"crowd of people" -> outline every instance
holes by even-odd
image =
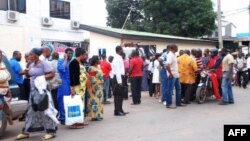
[[[250,56],[246,60],[240,53],[236,59],[224,48],[219,50],[215,48],[210,50],[206,49],[203,53],[201,49],[183,50],[178,51],[178,46],[174,44],[166,46],[162,53],[157,53],[153,56],[140,56],[138,49],[133,50],[130,56],[126,56],[121,46],[116,46],[116,55],[107,57],[106,55],[88,57],[87,51],[82,48],[77,48],[73,50],[70,48],[65,49],[65,53],[63,58],[59,58],[59,54],[53,51],[53,47],[49,45],[41,48],[33,48],[29,53],[25,54],[26,67],[23,69],[20,64],[22,56],[21,51],[14,51],[13,56],[10,60],[10,64],[16,78],[16,82],[20,88],[20,99],[29,101],[29,105],[26,113],[24,116],[25,123],[22,131],[16,138],[21,139],[29,138],[29,133],[37,131],[46,131],[46,134],[41,138],[46,140],[55,137],[58,120],[64,126],[66,113],[64,101],[64,96],[71,96],[80,95],[84,108],[83,113],[85,122],[68,125],[70,129],[81,129],[88,125],[88,119],[92,121],[99,121],[103,120],[104,104],[108,104],[112,103],[108,99],[114,97],[114,116],[124,116],[130,112],[124,112],[123,105],[123,100],[128,100],[129,87],[128,83],[130,82],[132,101],[131,105],[139,105],[142,103],[141,96],[141,91],[148,91],[150,97],[154,97],[168,108],[173,109],[186,106],[195,100],[195,95],[197,87],[201,80],[201,71],[206,70],[211,70],[211,80],[213,84],[213,90],[215,99],[219,100],[220,105],[234,104],[234,100],[232,88],[232,82],[234,78],[235,69],[237,69],[238,86],[246,88],[250,75]],[[47,82],[58,76],[61,80],[60,85],[53,89],[48,89],[48,107],[52,112],[57,110],[56,119],[50,117],[43,111],[38,111],[34,110],[32,96],[37,88],[35,84],[39,76],[43,76]],[[7,81],[0,84],[0,102],[4,102],[3,96],[8,93],[8,85]],[[5,68],[2,62],[2,51],[0,51],[0,67],[2,71]],[[172,98],[175,90],[176,101],[174,103]],[[245,76],[244,68],[248,69],[248,76]],[[40,59],[42,54],[45,59]],[[243,75],[243,85],[241,79]],[[180,55],[176,56],[177,52]]]

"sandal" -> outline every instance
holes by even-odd
[[[71,129],[81,129],[85,127],[83,125],[75,124],[68,127]]]
[[[17,135],[16,140],[20,140],[29,138],[29,134],[26,134],[22,133]]]
[[[44,140],[48,140],[51,139],[55,137],[55,136],[56,135],[47,133],[40,139]]]

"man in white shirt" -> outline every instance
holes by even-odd
[[[129,113],[124,112],[122,107],[124,92],[124,87],[122,82],[122,78],[125,74],[124,63],[122,57],[123,50],[121,46],[117,46],[116,49],[116,55],[114,55],[114,58],[112,64],[112,74],[114,75],[113,80],[113,86],[114,86],[113,90],[114,100],[115,108],[114,115],[117,116],[123,116]]]
[[[246,76],[244,74],[245,62],[245,58],[244,60],[243,54],[239,54],[237,58],[236,59],[236,68],[238,69],[237,76],[237,80],[238,78],[237,82],[240,88],[243,84],[243,89],[244,88],[246,88],[246,82],[247,84],[246,80]],[[241,79],[243,76],[243,83],[242,85],[241,83]]]
[[[186,106],[186,105],[181,103],[181,87],[179,78],[178,65],[177,58],[175,54],[178,50],[178,49],[177,45],[173,44],[174,45],[169,45],[170,50],[168,54],[167,55],[167,64],[166,62],[167,67],[166,67],[168,74],[168,89],[166,98],[167,104],[167,108],[175,109],[177,105],[178,106]],[[176,106],[172,105],[172,98],[173,90],[174,86],[176,90]]]

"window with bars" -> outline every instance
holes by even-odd
[[[59,18],[66,19],[70,19],[70,2],[67,2],[59,0],[50,0],[50,17]]]

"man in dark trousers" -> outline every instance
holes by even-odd
[[[133,101],[132,105],[136,105],[141,104],[141,88],[142,78],[143,62],[142,58],[139,55],[139,51],[135,50],[132,53],[132,59],[130,61],[130,72],[131,84],[131,88]]]
[[[113,64],[112,73],[114,76],[113,81],[114,87],[113,91],[114,99],[115,108],[114,113],[115,116],[123,116],[129,113],[123,111],[122,105],[123,103],[124,87],[122,82],[122,78],[124,74],[125,75],[124,63],[122,57],[123,50],[121,46],[117,46],[116,49],[116,55],[114,57],[112,64]]]

